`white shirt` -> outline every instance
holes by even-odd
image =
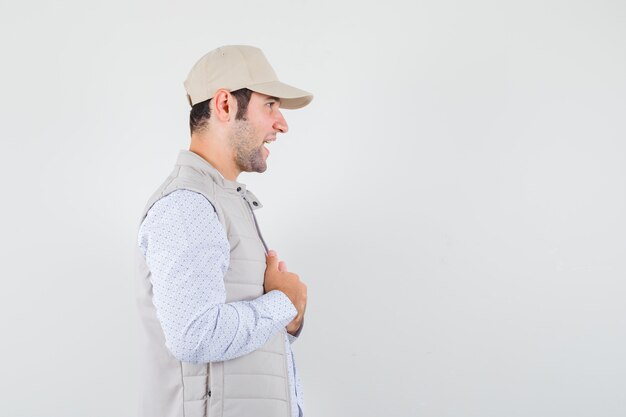
[[[175,191],[160,199],[151,207],[139,229],[138,242],[151,272],[151,280],[153,287],[153,300],[158,318],[164,331],[167,347],[178,360],[201,363],[229,360],[249,353],[259,348],[292,321],[297,311],[287,296],[281,291],[271,291],[253,300],[225,303],[226,293],[223,279],[230,261],[230,248],[226,233],[211,204],[202,194],[183,189]],[[292,398],[292,417],[302,416],[303,396],[290,345],[297,338],[287,334],[285,341],[289,370],[288,374]]]

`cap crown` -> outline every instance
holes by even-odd
[[[277,75],[260,49],[252,46],[242,45],[231,45],[218,48],[201,57],[192,68],[184,84],[191,105],[210,99],[221,88],[233,91],[256,84],[278,81]]]

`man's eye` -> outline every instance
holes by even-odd
[[[272,105],[274,105],[275,103],[275,102],[268,102],[267,104],[271,109]]]

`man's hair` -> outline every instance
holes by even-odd
[[[194,104],[190,112],[190,130],[192,134],[195,132],[206,128],[210,117],[210,99]],[[236,120],[245,120],[245,118],[252,91],[246,88],[242,88],[231,92],[231,95],[235,97],[238,107],[237,113],[235,117]]]

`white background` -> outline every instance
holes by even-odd
[[[622,1],[310,1],[60,1],[2,2],[0,8],[1,78],[1,177],[0,416],[134,417],[137,403],[137,319],[134,301],[132,249],[143,204],[172,168],[179,150],[189,147],[188,110],[182,83],[194,62],[209,50],[224,44],[252,44],[262,48],[283,81],[315,93],[315,100],[306,109],[284,112],[291,130],[272,145],[268,172],[239,176],[264,203],[259,222],[270,245],[310,285],[306,329],[294,348],[304,385],[307,417],[370,416],[480,417],[525,416],[626,416],[626,289],[624,256],[626,252],[626,4]]]

